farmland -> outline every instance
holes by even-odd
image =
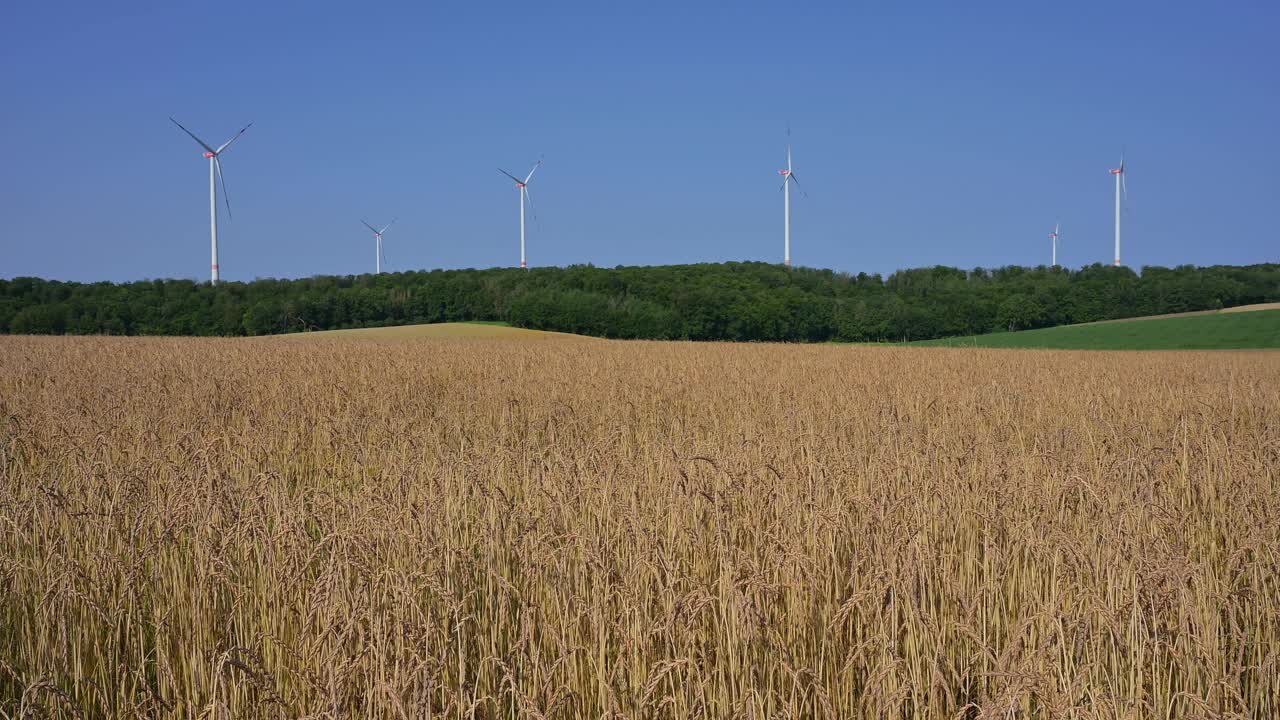
[[[285,334],[282,338],[312,341],[320,339],[395,340],[411,338],[450,339],[488,339],[529,340],[582,338],[571,334],[516,328],[497,322],[453,322],[449,323],[422,324],[320,331]]]
[[[955,347],[1132,350],[1253,349],[1280,348],[1280,309],[1239,312],[1231,309],[1209,313],[1191,313],[1179,316],[1128,319],[1014,332],[993,333],[984,335],[921,341],[911,344],[924,346]]]
[[[0,338],[0,710],[3,716],[634,718],[1273,717],[1280,713],[1280,369],[1273,353],[1101,353],[557,340],[329,337],[325,339]]]

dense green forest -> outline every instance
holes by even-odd
[[[916,340],[1280,301],[1280,265],[1144,268],[1140,275],[1129,268],[1093,265],[1079,269],[1011,267],[967,270],[939,267],[898,271],[886,277],[756,263],[726,263],[670,266],[600,268],[588,265],[563,268],[457,270],[222,283],[216,287],[183,279],[87,284],[20,278],[0,282],[0,332],[23,334],[254,335],[329,329],[470,320],[498,320],[522,327],[622,338],[760,341],[843,341]]]

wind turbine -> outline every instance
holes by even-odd
[[[520,207],[520,251],[521,255],[520,268],[527,268],[525,247],[526,243],[525,201],[527,197],[532,208],[532,202],[527,187],[533,176],[543,160],[539,159],[523,180],[500,168],[499,171],[515,182],[518,190]]]
[[[216,285],[220,278],[220,271],[218,257],[217,218],[216,192],[215,171],[217,181],[222,184],[225,203],[229,220],[231,215],[228,195],[223,177],[220,159],[220,155],[254,123],[251,122],[216,149],[212,147],[179,123],[171,115],[170,120],[192,138],[205,150],[204,155],[210,162],[210,210],[211,232],[211,285]]]
[[[382,246],[382,238],[385,231],[399,219],[395,218],[391,222],[379,229],[376,228],[363,219],[361,221],[374,235],[376,243],[376,274],[380,274],[383,257]]]
[[[1115,236],[1114,265],[1118,267],[1121,263],[1121,222],[1122,192],[1127,198],[1127,186],[1125,180],[1125,161],[1123,150],[1119,167],[1110,171],[1116,178],[1115,195]]]
[[[1056,254],[1057,246],[1060,235],[1060,223],[1055,223],[1054,231],[1049,234],[1049,238],[1051,239],[1052,247],[1052,262],[1051,267],[1057,267]]]
[[[784,194],[784,263],[787,268],[791,266],[790,253],[790,186],[793,182],[798,186],[798,181],[792,169],[792,155],[791,146],[788,141],[787,148],[787,168],[777,171],[784,179],[781,189]],[[788,128],[788,136],[790,135]]]

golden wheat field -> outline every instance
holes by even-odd
[[[0,354],[0,717],[361,718],[1260,718],[1280,716],[1280,355],[1272,353],[1094,353],[903,348],[450,339],[359,340],[2,338]]]

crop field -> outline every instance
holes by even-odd
[[[371,340],[397,340],[411,338],[451,339],[497,339],[530,340],[584,338],[585,336],[512,327],[500,323],[458,322],[347,329],[284,334],[277,337],[295,340],[325,340],[337,338]]]
[[[1133,350],[1254,349],[1280,349],[1280,310],[1265,306],[1252,306],[1261,310],[1233,309],[1161,317],[1137,318],[1019,331],[911,342],[915,346],[960,347]]]
[[[253,340],[0,337],[0,717],[363,718],[1263,718],[1280,716],[1280,363],[1273,352],[1104,353],[454,338]]]

